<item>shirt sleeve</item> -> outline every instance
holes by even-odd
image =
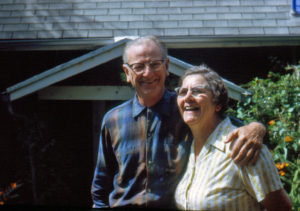
[[[109,208],[109,195],[113,188],[113,180],[112,171],[113,165],[112,161],[115,156],[112,149],[111,141],[109,133],[104,123],[102,124],[100,135],[100,140],[99,145],[98,158],[94,174],[94,178],[93,178],[91,191],[93,200],[93,208]]]
[[[252,166],[245,166],[241,168],[241,175],[247,191],[260,203],[266,196],[269,193],[283,188],[279,175],[274,162],[272,158],[272,154],[264,144],[263,146],[256,164]]]

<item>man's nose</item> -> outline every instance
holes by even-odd
[[[153,71],[149,64],[145,64],[143,76],[148,76],[154,73],[153,72]]]

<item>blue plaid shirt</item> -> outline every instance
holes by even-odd
[[[98,157],[98,159],[92,184],[92,194],[95,208],[136,206],[149,207],[172,208],[176,186],[186,166],[191,142],[187,127],[183,123],[178,110],[176,100],[176,93],[165,91],[163,98],[154,106],[149,108],[141,105],[136,97],[112,109],[104,116],[101,129]]]

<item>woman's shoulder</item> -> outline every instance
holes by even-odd
[[[229,134],[235,129],[238,128],[232,124],[230,120],[231,119],[227,117],[221,121],[213,133],[210,138],[212,139],[212,144],[218,148],[226,154],[231,153],[231,143],[225,143],[225,142],[228,138]]]

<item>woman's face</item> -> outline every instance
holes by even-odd
[[[209,88],[207,81],[199,74],[195,74],[188,76],[184,79],[177,98],[177,103],[181,114],[183,118],[184,122],[190,126],[205,124],[210,121],[217,117],[217,111],[221,110],[220,106],[216,106],[213,101],[213,97],[212,93]]]

